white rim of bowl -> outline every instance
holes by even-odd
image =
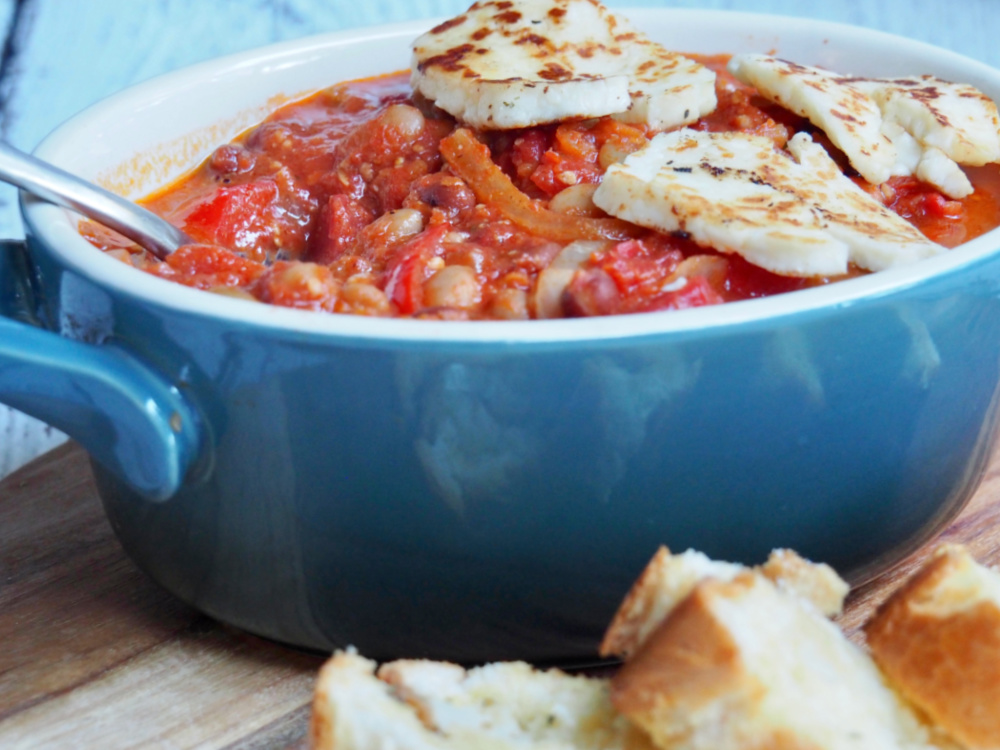
[[[874,300],[985,260],[1000,251],[1000,227],[945,253],[905,266],[831,284],[774,296],[691,309],[572,319],[516,321],[435,321],[333,314],[268,305],[200,291],[132,269],[92,247],[76,230],[77,215],[23,194],[21,200],[24,221],[66,267],[99,284],[152,305],[231,322],[293,332],[359,339],[454,343],[497,343],[520,344],[595,341],[700,332],[709,329],[729,329],[810,312],[845,309],[863,301]],[[119,92],[79,113],[55,130],[35,150],[42,159],[61,145],[78,125],[104,117],[137,94],[147,99],[185,79],[258,64],[262,61],[363,40],[392,39],[403,34],[417,35],[441,19],[431,19],[331,33],[284,42],[208,61],[168,73]],[[968,68],[971,77],[992,81],[1000,97],[1000,71],[945,49],[879,31],[826,21],[730,11],[662,9],[621,10],[632,19],[645,14],[668,15],[688,23],[700,21],[771,26],[792,37],[803,30],[813,33],[848,34],[866,42],[904,44],[926,57],[931,68],[936,61]]]

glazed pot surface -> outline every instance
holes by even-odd
[[[411,655],[467,661],[503,658],[578,659],[593,655],[597,640],[631,582],[658,545],[699,549],[718,558],[758,562],[774,547],[792,547],[859,580],[876,573],[914,549],[957,512],[977,484],[994,426],[1000,311],[993,293],[976,297],[953,281],[931,298],[878,303],[797,325],[693,337],[660,336],[609,345],[545,347],[512,352],[468,345],[415,350],[408,346],[331,346],[325,340],[266,338],[250,327],[208,331],[196,320],[134,318],[145,331],[157,329],[157,357],[205,352],[190,370],[213,377],[193,384],[213,424],[215,460],[210,476],[163,503],[149,503],[98,467],[101,490],[109,516],[130,554],[158,581],[202,610],[264,636],[323,649],[351,644],[376,657]],[[950,333],[965,326],[961,344]],[[994,262],[981,268],[992,279]]]

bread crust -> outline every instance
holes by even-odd
[[[633,584],[608,627],[599,648],[599,652],[602,657],[616,656],[627,658],[638,647],[640,640],[639,633],[651,617],[655,604],[656,597],[665,574],[665,568],[672,554],[667,547],[661,546]]]
[[[310,748],[321,749],[331,749],[335,747],[335,716],[332,708],[333,702],[329,693],[332,680],[336,679],[336,675],[344,666],[345,654],[338,652],[327,661],[320,670],[314,691],[309,730]]]
[[[965,606],[946,594],[948,584],[969,573],[973,565],[988,575],[997,575],[974,562],[962,547],[948,546],[939,549],[931,560],[883,605],[865,627],[869,647],[876,661],[900,693],[923,711],[933,722],[967,747],[977,749],[1000,748],[1000,602],[978,595]]]
[[[729,581],[707,580],[698,585],[645,641],[631,659],[624,664],[612,681],[611,700],[621,712],[646,730],[660,748],[704,746],[704,740],[696,738],[713,719],[703,717],[707,709],[717,715],[717,728],[726,735],[719,747],[733,747],[733,741],[743,750],[823,750],[817,746],[778,727],[761,736],[759,730],[744,735],[734,721],[723,724],[728,718],[751,715],[765,688],[746,670],[738,645],[712,612],[712,600],[719,598],[737,598],[757,583],[755,574],[748,571]]]
[[[736,643],[712,615],[710,601],[714,597],[746,586],[743,581],[726,584],[715,581],[706,581],[685,598],[666,621],[646,640],[632,658],[626,661],[612,680],[611,700],[623,714],[648,716],[668,706],[696,705],[716,699],[732,691],[735,685],[743,685],[747,678]]]
[[[778,586],[758,570],[744,570],[730,580],[703,579],[647,638],[611,681],[611,701],[619,711],[648,732],[662,750],[880,750],[929,747],[926,731],[912,711],[890,690],[868,654],[849,642],[809,599]]]
[[[833,617],[842,614],[844,601],[849,591],[849,586],[828,564],[810,562],[791,549],[774,549],[768,559],[759,569],[762,574],[784,590],[812,603],[826,616]]]
[[[556,670],[538,670],[523,662],[501,662],[467,670],[455,664],[422,660],[399,660],[381,666],[349,651],[335,653],[321,670],[315,690],[310,728],[310,746],[315,750],[498,750],[513,750],[535,746],[558,750],[655,750],[646,734],[615,711],[610,701],[608,680],[569,674]]]
[[[753,569],[737,564],[712,560],[692,550],[673,555],[667,547],[661,545],[630,589],[606,630],[599,652],[602,657],[617,656],[628,660],[638,650],[644,640],[701,581],[709,578],[727,581],[744,572],[756,570],[786,592],[810,603],[826,616],[840,614],[849,587],[829,565],[814,563],[787,549],[777,549],[772,552],[766,563]]]

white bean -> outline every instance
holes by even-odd
[[[598,155],[598,162],[601,168],[605,170],[613,164],[620,163],[629,155],[630,151],[623,149],[612,141],[608,141],[600,149]]]
[[[546,319],[563,317],[562,296],[577,270],[573,269],[550,267],[541,271],[537,278],[537,282],[533,291],[532,301],[536,319]]]
[[[337,285],[328,268],[322,265],[310,262],[292,263],[282,270],[274,273],[273,277],[275,282],[282,286],[294,287],[301,295],[303,291],[315,299],[331,293]]]
[[[722,287],[729,265],[728,261],[725,257],[703,254],[696,254],[681,261],[666,282],[668,284],[679,278],[705,277],[713,286]]]
[[[505,288],[497,292],[490,304],[490,312],[498,318],[510,320],[520,320],[529,318],[527,293],[523,290],[515,288]]]
[[[572,280],[575,273],[584,265],[594,253],[609,245],[608,241],[591,241],[577,240],[564,247],[553,260],[538,276],[531,300],[536,318],[543,319],[563,317],[563,294]]]
[[[385,293],[373,284],[364,282],[349,282],[342,287],[341,294],[341,299],[349,305],[354,313],[368,315],[386,315],[391,311],[388,299]]]
[[[425,119],[422,113],[415,107],[402,104],[395,104],[388,107],[381,116],[382,122],[386,127],[393,130],[403,137],[414,138],[423,131],[425,124]]]
[[[424,229],[424,221],[422,213],[416,209],[402,208],[387,213],[377,219],[372,225],[371,230],[375,236],[380,237],[387,243],[393,243],[417,234]]]
[[[549,205],[550,209],[559,213],[583,215],[594,215],[598,210],[593,202],[593,196],[598,186],[592,184],[582,183],[565,188],[551,198]]]
[[[473,269],[466,266],[453,265],[447,266],[438,271],[425,282],[423,286],[425,304],[430,307],[445,307],[468,308],[477,305],[481,298],[481,289],[479,281]]]

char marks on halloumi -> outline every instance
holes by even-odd
[[[608,170],[593,202],[609,214],[645,227],[665,232],[684,232],[701,245],[739,254],[750,262],[775,273],[794,276],[833,276],[847,273],[849,262],[872,271],[921,259],[945,251],[896,214],[877,202],[841,173],[829,155],[805,133],[797,134],[788,144],[790,154],[775,148],[770,139],[739,133],[710,133],[684,129],[656,136],[649,145]]]
[[[1000,121],[995,103],[971,85],[951,83],[934,77],[883,79],[846,76],[764,55],[748,54],[733,56],[728,69],[738,79],[757,88],[762,95],[807,119],[825,132],[832,142],[844,152],[853,167],[871,184],[880,184],[893,176],[914,175],[956,199],[972,194],[973,188],[958,164],[981,165],[1000,160]]]
[[[1000,160],[1000,120],[995,102],[970,84],[951,83],[928,75],[919,77],[886,79],[845,79],[845,83],[854,84],[877,101],[885,119],[899,124],[926,148],[937,148],[959,164],[979,166]]]
[[[625,121],[665,129],[691,123],[716,108],[715,73],[704,66],[653,42],[595,0],[486,0],[473,4],[465,13],[441,24],[413,42],[412,87],[463,123],[482,129],[512,129],[571,119],[614,115]]]

